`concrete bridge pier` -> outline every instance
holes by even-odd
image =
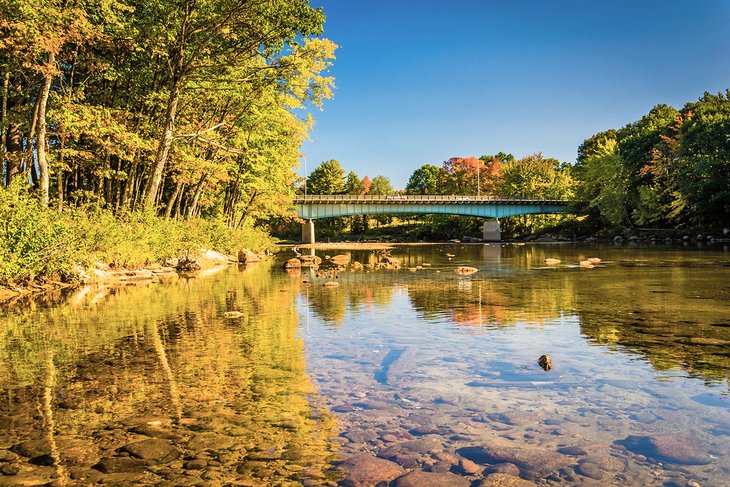
[[[310,219],[305,221],[302,225],[302,244],[315,244],[315,229],[313,220]]]
[[[483,225],[483,240],[490,242],[497,242],[501,241],[500,223],[498,219],[491,219],[485,221]]]

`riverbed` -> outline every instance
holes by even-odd
[[[534,485],[725,485],[730,477],[730,392],[730,253],[722,247],[655,247],[562,244],[397,246],[387,254],[401,262],[400,267],[378,266],[386,254],[381,250],[316,250],[321,258],[343,254],[364,265],[364,270],[282,270],[282,265],[295,251],[284,248],[275,260],[248,267],[232,267],[207,277],[170,277],[158,284],[93,287],[18,303],[2,312],[0,324],[0,485],[86,485],[94,483],[157,485],[373,485],[381,480],[396,485]],[[466,277],[453,271],[459,266],[472,266],[479,271]],[[543,354],[552,359],[549,371],[537,364]],[[578,264],[589,258],[601,259],[591,267]]]

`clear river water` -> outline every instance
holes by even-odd
[[[384,255],[378,251],[318,250],[318,256],[345,254],[366,265],[364,270],[310,270],[283,271],[282,264],[294,251],[284,248],[273,261],[190,277],[170,277],[163,282],[94,287],[4,305],[0,317],[0,485],[377,485],[579,485],[730,486],[730,252],[724,247],[655,247],[558,244],[397,246],[389,254],[403,262],[400,269],[375,268]],[[602,259],[594,268],[579,267],[578,262],[594,256]],[[466,277],[453,270],[463,265],[479,269]],[[547,354],[553,367],[546,371],[537,362]],[[545,265],[545,258],[561,259],[559,265]]]

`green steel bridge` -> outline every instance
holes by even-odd
[[[299,195],[294,200],[299,217],[308,221],[303,224],[302,243],[314,243],[314,219],[366,214],[370,215],[385,214],[448,214],[479,217],[491,219],[485,222],[484,229],[485,240],[499,240],[499,218],[524,214],[564,213],[572,202],[564,200],[556,200],[509,198],[494,196],[430,195]]]

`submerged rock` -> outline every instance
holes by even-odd
[[[502,446],[485,445],[480,447],[471,447],[463,448],[458,451],[464,457],[481,464],[501,462],[507,462],[517,465],[520,469],[522,476],[527,479],[533,480],[545,477],[561,468],[572,464],[575,460],[555,452],[530,448],[525,448]]]
[[[405,470],[399,465],[391,461],[373,457],[368,454],[362,454],[350,458],[344,461],[341,466],[346,472],[345,478],[342,482],[342,485],[350,487],[373,487],[378,485],[385,484],[404,474]]]
[[[393,484],[396,487],[469,487],[471,483],[468,479],[449,473],[413,471],[395,480]]]
[[[302,263],[299,259],[295,258],[294,258],[287,260],[283,267],[286,269],[293,269],[300,268],[302,267]]]
[[[533,482],[522,479],[519,477],[502,473],[493,473],[486,476],[481,482],[476,485],[479,487],[530,487],[535,485]]]
[[[644,455],[658,460],[681,464],[692,465],[702,465],[710,463],[711,459],[709,455],[704,449],[703,445],[695,438],[682,435],[672,435],[638,436],[631,435],[624,439],[615,443],[625,446],[629,450],[635,453]]]
[[[460,266],[455,269],[455,273],[462,275],[470,275],[475,273],[478,272],[478,269],[473,267],[467,266]]]
[[[169,441],[152,437],[151,439],[144,440],[128,444],[123,447],[123,450],[135,457],[144,460],[149,464],[162,464],[167,463],[175,459],[179,456],[179,452]]]
[[[547,265],[557,265],[561,263],[561,261],[560,259],[552,258],[546,258],[543,262]]]

